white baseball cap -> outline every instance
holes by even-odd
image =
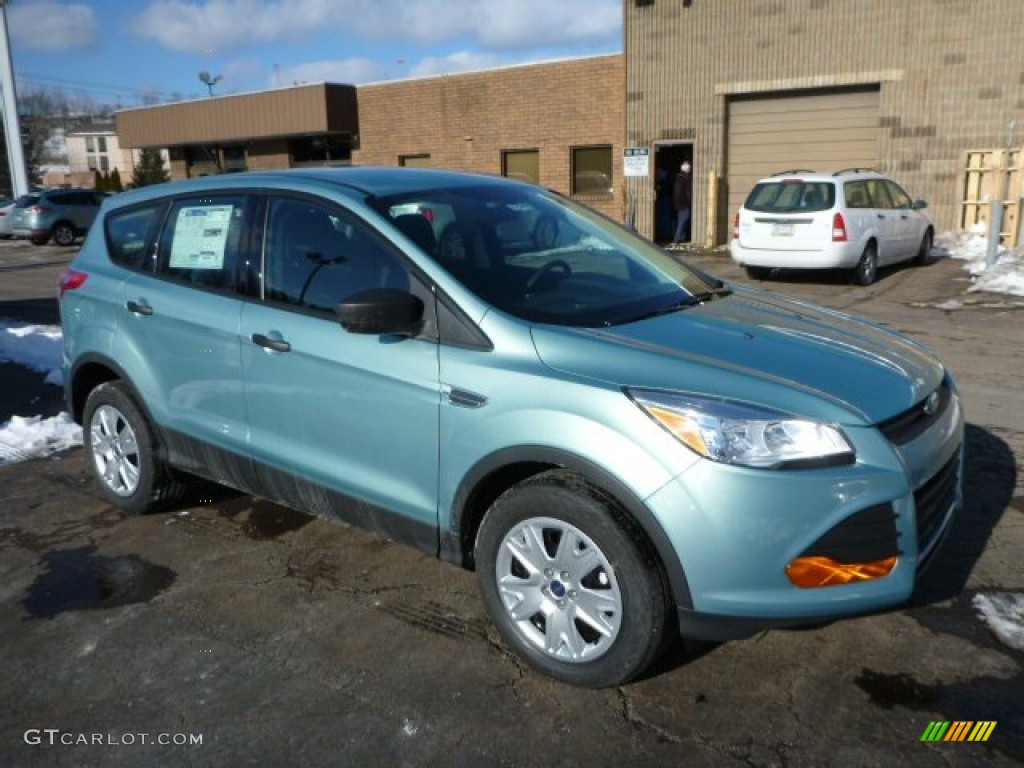
[[[689,161],[685,161],[681,164],[680,169],[682,171],[690,171],[691,169],[691,165]]]

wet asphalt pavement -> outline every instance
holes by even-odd
[[[374,536],[209,485],[196,488],[187,502],[166,515],[126,518],[108,507],[93,490],[82,451],[0,467],[0,633],[6,668],[0,687],[0,766],[94,766],[394,765],[635,766],[1008,766],[1024,764],[1024,654],[1001,643],[974,614],[975,594],[1024,593],[1024,486],[1019,473],[1024,449],[1024,300],[964,293],[968,284],[960,263],[944,260],[927,267],[883,271],[877,285],[857,289],[834,275],[779,276],[765,286],[882,322],[933,346],[958,377],[968,417],[966,507],[911,605],[900,610],[808,629],[766,632],[745,641],[702,647],[677,646],[643,681],[601,692],[575,689],[538,676],[508,654],[485,617],[473,575]],[[0,242],[0,319],[56,322],[53,284],[70,251]],[[60,411],[60,393],[38,374],[0,363],[0,417]],[[921,736],[932,721],[997,721],[987,743],[921,742]],[[695,263],[729,280],[748,282],[722,253],[693,254]]]

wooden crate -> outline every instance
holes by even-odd
[[[1019,149],[977,150],[968,152],[964,169],[960,224],[962,229],[970,229],[980,223],[988,225],[991,209],[990,200],[1001,200],[1003,204],[1003,219],[1001,229],[1001,241],[1005,246],[1014,247],[1018,244],[1020,232],[1020,202],[1022,194],[1022,164],[1024,153]]]

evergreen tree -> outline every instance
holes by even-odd
[[[169,181],[170,177],[165,167],[159,150],[147,148],[142,150],[139,162],[134,169],[130,186],[136,188]]]
[[[124,188],[120,176],[119,169],[115,167],[111,172],[108,183],[107,191],[112,192],[121,192]]]
[[[105,179],[101,173],[97,168],[94,172],[94,188],[97,192],[101,192],[106,191]]]

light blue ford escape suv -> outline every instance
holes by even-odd
[[[961,503],[963,417],[956,387],[941,362],[914,341],[849,316],[717,280],[682,264],[622,227],[554,192],[504,179],[415,169],[347,168],[238,174],[146,188],[110,198],[60,285],[66,393],[103,494],[123,511],[142,512],[170,504],[191,476],[201,476],[323,517],[343,519],[476,570],[485,606],[509,646],[535,667],[561,680],[588,686],[617,685],[638,675],[676,634],[719,641],[770,627],[821,621],[881,609],[905,602]]]

